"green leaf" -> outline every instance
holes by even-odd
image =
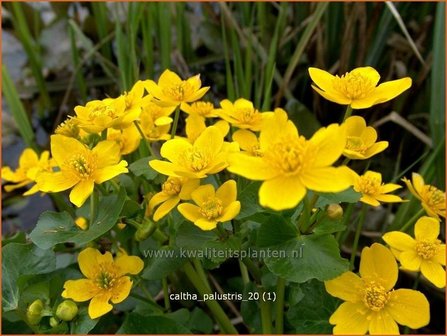
[[[257,246],[262,247],[267,247],[277,245],[289,240],[297,237],[297,232],[296,228],[290,223],[283,218],[277,215],[271,215],[266,222],[262,223],[257,236]]]
[[[206,258],[208,259],[217,266],[225,261],[230,257],[232,253],[236,251],[240,251],[241,246],[241,242],[239,238],[234,236],[232,236],[224,241],[216,240],[207,242],[204,246],[206,254]]]
[[[212,320],[202,309],[195,307],[191,314],[190,320],[189,321],[187,327],[194,332],[199,332],[205,334],[211,334],[213,330],[213,322]]]
[[[333,326],[329,324],[329,318],[336,309],[339,301],[327,293],[322,282],[312,280],[312,281],[299,285],[303,295],[300,301],[291,307],[287,313],[287,320],[294,328],[293,333],[300,334],[331,334]]]
[[[110,230],[117,222],[125,200],[126,195],[123,188],[117,195],[106,196],[99,202],[98,211],[95,221],[91,224],[87,230],[81,230],[75,225],[72,217],[66,212],[61,213],[48,211],[43,213],[39,218],[37,225],[30,235],[31,240],[38,246],[43,249],[48,249],[59,243],[72,242],[76,244],[82,245],[94,240]]]
[[[335,239],[332,235],[319,235],[312,234],[295,238],[271,248],[271,255],[263,259],[271,272],[290,281],[295,282],[302,283],[314,278],[323,281],[331,279],[348,270],[348,261],[340,257],[338,245]],[[277,257],[273,256],[273,252],[277,252]]]
[[[187,260],[186,256],[182,256],[179,249],[168,247],[163,247],[159,249],[153,249],[143,250],[143,255],[147,258],[151,258],[147,266],[144,270],[141,276],[145,279],[150,280],[156,280],[161,279],[164,277],[180,268]]]
[[[323,208],[329,204],[348,203],[357,203],[360,199],[361,193],[356,192],[352,187],[344,191],[337,193],[318,193],[319,197],[314,207]]]
[[[177,234],[176,241],[176,245],[181,248],[198,250],[202,248],[204,244],[217,238],[215,233],[211,231],[204,231],[199,228],[193,224],[185,221],[179,228]]]
[[[55,270],[56,264],[55,254],[51,251],[45,251],[31,244],[23,244],[11,243],[2,248],[2,290],[2,305],[5,312],[17,309],[19,302],[21,288],[20,283],[21,276],[30,275],[43,274],[51,272]]]
[[[259,204],[258,197],[258,192],[261,182],[253,182],[249,184],[238,193],[238,199],[241,204],[241,210],[236,219],[240,220],[253,215],[260,212],[265,211]]]
[[[158,173],[149,166],[149,161],[150,161],[156,158],[150,156],[139,159],[128,166],[129,170],[136,176],[144,176],[147,180],[152,180],[156,177]]]
[[[86,334],[93,329],[96,325],[98,323],[99,319],[91,319],[88,314],[88,310],[87,307],[82,307],[81,309],[80,307],[78,314],[75,319],[70,322],[70,333],[73,334]]]
[[[191,331],[174,320],[163,316],[154,315],[150,316],[144,316],[134,313],[130,313],[127,317],[122,325],[117,332],[117,334],[191,334]]]
[[[332,219],[328,217],[327,217],[326,213],[322,213],[322,218],[318,219],[315,227],[313,230],[314,234],[319,235],[331,234],[332,233],[341,231],[345,230],[346,226],[342,224],[342,219]]]

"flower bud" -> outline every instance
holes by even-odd
[[[120,222],[116,224],[118,225],[117,226],[119,230],[123,230],[127,225],[124,223]]]
[[[86,218],[84,217],[77,217],[75,221],[76,226],[77,226],[82,230],[87,230],[88,228],[88,222]]]
[[[137,229],[134,236],[137,241],[142,241],[148,238],[155,231],[157,227],[155,223],[149,219],[145,218],[142,223],[140,228]]]
[[[28,308],[26,314],[28,322],[32,325],[36,325],[39,324],[42,318],[42,313],[44,306],[43,302],[39,299],[36,299]]]
[[[335,220],[340,219],[343,217],[343,208],[338,204],[330,204],[327,209],[327,211],[328,217]]]
[[[59,320],[57,318],[53,317],[51,317],[49,321],[50,326],[53,328],[57,327],[59,324]]]
[[[76,316],[78,312],[78,308],[76,304],[73,301],[69,300],[64,300],[63,302],[59,304],[56,310],[56,316],[60,319],[64,321],[70,321]]]

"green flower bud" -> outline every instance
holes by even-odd
[[[44,306],[43,302],[39,299],[36,299],[28,308],[26,314],[28,322],[32,325],[36,325],[39,324],[42,318],[42,313]]]
[[[69,300],[64,300],[63,302],[59,304],[56,310],[56,316],[60,319],[64,321],[70,321],[76,316],[78,312],[78,308],[76,304],[73,301]]]
[[[327,209],[327,213],[329,218],[337,220],[337,219],[341,219],[343,216],[343,208],[338,204],[330,204]]]
[[[155,223],[152,221],[146,218],[141,224],[140,228],[137,229],[134,236],[137,241],[142,241],[146,239],[153,234],[157,227]]]
[[[53,317],[51,317],[49,321],[50,326],[53,328],[57,327],[59,324],[59,320],[57,318]]]

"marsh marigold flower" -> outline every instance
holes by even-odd
[[[407,186],[410,191],[415,197],[421,201],[421,205],[429,216],[439,219],[439,216],[446,217],[446,200],[445,193],[434,186],[425,184],[424,180],[422,176],[416,173],[412,173],[412,181],[405,178],[401,179]]]
[[[383,103],[388,101],[396,97],[406,90],[411,87],[412,82],[411,78],[407,77],[401,79],[385,82],[377,86],[380,76],[378,72],[371,67],[359,67],[341,76],[335,76],[321,69],[311,67],[308,70],[311,78],[316,85],[312,85],[313,89],[326,99],[342,105],[349,105],[354,109],[361,109],[368,108],[376,104]]]
[[[377,131],[372,127],[366,125],[365,119],[359,116],[353,116],[346,119],[344,123],[347,133],[347,141],[343,155],[351,159],[357,159],[362,160],[367,159],[385,150],[388,146],[388,141],[382,141],[376,142],[377,138]]]
[[[215,126],[210,126],[204,130],[196,140],[192,143],[183,138],[177,138],[169,140],[162,145],[160,153],[162,157],[170,161],[152,160],[148,163],[153,169],[164,175],[179,177],[198,178],[203,178],[210,174],[214,174],[220,172],[228,166],[227,160],[228,152],[239,147],[224,142],[224,136],[219,128]]]
[[[398,189],[402,187],[399,185],[390,183],[386,184],[382,183],[382,177],[380,173],[371,171],[367,171],[366,173],[360,176],[353,172],[354,184],[354,190],[362,194],[362,196],[360,199],[363,203],[368,204],[375,207],[380,205],[380,202],[394,203],[395,202],[404,202],[399,196],[395,195],[390,195],[389,193]]]
[[[136,126],[132,124],[132,125],[127,128],[120,130],[108,129],[107,136],[107,140],[111,140],[116,142],[119,146],[121,155],[129,154],[133,152],[137,149],[139,145],[141,140],[141,136]]]
[[[202,133],[206,128],[205,118],[197,114],[190,114],[185,121],[186,124],[185,129],[188,140],[193,143]],[[230,127],[227,122],[223,120],[219,120],[212,125],[217,128],[221,131],[223,138],[228,134]]]
[[[391,248],[393,253],[400,262],[404,270],[415,271],[419,271],[431,282],[437,287],[442,288],[446,286],[446,273],[443,267],[446,263],[446,245],[441,243],[438,238],[440,231],[440,224],[438,220],[431,217],[424,216],[417,221],[414,228],[414,238],[407,234],[399,231],[394,231],[384,234],[382,238]]]
[[[240,153],[245,153],[251,156],[262,156],[262,153],[260,149],[260,145],[259,140],[255,133],[245,129],[239,129],[233,133],[232,137],[234,141],[238,143],[242,152]]]
[[[346,189],[353,184],[350,169],[344,166],[335,168],[331,166],[341,155],[345,147],[346,135],[343,128],[336,124],[319,129],[309,141],[298,134],[298,131],[292,121],[288,120],[287,113],[281,109],[276,109],[274,114],[265,124],[261,130],[259,139],[261,156],[249,156],[243,153],[232,153],[229,157],[229,171],[252,180],[264,181],[259,190],[259,197],[261,205],[277,210],[293,208],[302,200],[308,189],[321,192],[338,192]]]
[[[222,118],[234,126],[238,128],[247,129],[254,131],[259,131],[266,117],[270,116],[274,113],[270,112],[265,112],[261,113],[255,107],[254,109],[253,103],[245,99],[241,98],[232,103],[227,99],[220,102],[221,109],[215,109],[216,113]]]
[[[53,157],[60,169],[60,171],[48,173],[47,172],[39,174],[37,182],[40,190],[46,192],[58,192],[73,188],[70,193],[70,201],[80,208],[93,191],[95,183],[100,184],[115,177],[120,174],[128,172],[126,161],[120,159],[120,147],[113,141],[101,141],[92,149],[75,139],[59,135],[51,135],[51,152]]]
[[[190,179],[182,177],[169,177],[162,185],[162,191],[156,194],[150,198],[148,206],[148,213],[150,216],[153,212],[153,220],[158,221],[168,214],[181,200],[185,201],[191,199],[191,194],[200,184],[200,179]],[[157,210],[154,213],[154,208],[158,206]]]
[[[144,100],[143,109],[140,116],[140,122],[141,128],[146,139],[150,141],[168,140],[170,137],[169,131],[171,127],[173,120],[170,116],[174,111],[176,107],[162,107],[147,99],[150,96],[146,96]]]
[[[398,269],[396,261],[391,252],[385,246],[375,243],[370,247],[366,247],[362,250],[360,265],[360,277],[352,272],[346,272],[334,279],[325,282],[325,286],[328,293],[344,301],[330,317],[329,322],[334,325],[333,333],[346,335],[359,334],[363,335],[368,332],[372,335],[399,335],[398,323],[413,329],[420,328],[428,324],[430,319],[429,303],[424,295],[418,291],[409,289],[393,289],[398,277]]]
[[[240,202],[236,200],[237,198],[237,188],[235,180],[229,180],[220,186],[217,190],[210,184],[201,186],[191,193],[191,198],[197,204],[183,203],[178,206],[179,212],[187,219],[203,230],[211,230],[215,228],[218,222],[223,222],[228,221],[236,217],[240,211]]]
[[[1,178],[6,181],[14,183],[4,187],[7,192],[23,187],[36,181],[40,173],[45,172],[50,172],[55,165],[53,160],[51,159],[48,151],[44,151],[40,156],[31,148],[26,148],[19,157],[19,166],[14,172],[10,167],[6,166],[2,167],[1,172]],[[36,184],[22,195],[26,196],[31,195],[39,191],[38,187]]]
[[[100,317],[111,311],[113,307],[109,302],[110,301],[114,304],[124,301],[128,296],[132,287],[133,282],[127,274],[135,275],[141,272],[144,266],[143,260],[136,256],[129,256],[126,254],[121,254],[114,259],[109,251],[102,255],[98,250],[91,248],[87,248],[80,252],[78,259],[79,266],[82,273],[87,279],[69,280],[65,282],[62,297],[71,299],[77,302],[81,302],[91,300],[88,309],[88,315],[93,319]]]
[[[203,101],[199,101],[191,104],[182,103],[180,107],[181,110],[190,115],[195,114],[201,117],[206,118],[213,118],[218,116],[212,103]]]
[[[148,80],[144,82],[146,90],[157,100],[154,101],[162,106],[177,106],[183,103],[190,103],[198,100],[204,96],[209,89],[209,87],[201,87],[200,75],[196,75],[191,77],[186,80],[182,80],[177,74],[169,70],[165,70],[161,75],[157,83],[151,80]]]

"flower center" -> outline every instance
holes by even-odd
[[[303,136],[295,139],[291,138],[284,138],[279,142],[272,145],[266,153],[264,153],[264,157],[285,174],[293,174],[301,172],[309,165],[312,158],[309,154],[311,152],[309,144]]]
[[[430,208],[445,208],[445,201],[446,203],[445,195],[442,191],[431,185],[424,185],[421,193],[421,197],[427,204]]]
[[[192,108],[193,108],[195,112],[201,116],[206,117],[214,110],[214,107],[212,103],[206,102],[196,102],[192,104]]]
[[[169,195],[176,195],[180,193],[181,189],[181,183],[180,179],[176,178],[170,177],[167,181],[163,183],[162,188],[163,192],[164,192]]]
[[[354,190],[363,194],[371,195],[375,195],[380,193],[380,188],[381,184],[380,180],[376,178],[371,176],[367,176],[363,175],[354,183]]]
[[[390,293],[386,291],[384,287],[377,283],[373,281],[368,284],[364,290],[363,299],[364,304],[370,309],[374,311],[380,311],[386,304],[389,299]]]
[[[236,112],[237,119],[245,123],[253,123],[257,121],[261,116],[257,109],[251,108],[237,108],[235,112]]]
[[[430,241],[417,241],[416,246],[416,251],[418,255],[419,256],[425,260],[430,259],[437,253],[440,242],[439,240],[434,241],[436,242]]]
[[[221,215],[223,211],[222,201],[219,199],[215,197],[213,197],[202,203],[201,206],[200,213],[209,220],[215,219]]]
[[[115,281],[115,277],[111,274],[107,272],[103,271],[99,273],[96,279],[96,282],[99,287],[104,289],[108,289],[112,287],[113,286]]]
[[[340,77],[336,76],[333,81],[333,87],[345,96],[351,99],[361,99],[366,97],[374,90],[375,86],[370,79],[358,73],[354,73],[350,72],[345,74]]]
[[[360,137],[352,136],[348,136],[347,139],[346,145],[346,149],[354,151],[359,153],[364,154],[367,149],[368,149],[366,145],[365,145],[363,141]]]
[[[55,134],[61,134],[70,137],[77,138],[79,134],[79,127],[77,122],[75,118],[70,118],[59,124],[55,131]]]
[[[195,148],[192,148],[187,151],[185,156],[185,160],[190,168],[192,170],[197,172],[202,170],[207,167],[209,163],[209,159],[207,155],[199,150]]]
[[[111,106],[107,104],[102,103],[94,106],[89,112],[89,116],[91,120],[94,120],[95,118],[108,116],[109,117],[113,119],[117,117],[117,115],[115,110],[116,109]]]
[[[96,165],[94,161],[88,158],[81,154],[79,154],[73,157],[72,157],[70,161],[69,160],[69,165],[76,173],[81,179],[87,178],[91,175],[94,170]]]
[[[162,89],[164,95],[165,95],[176,101],[183,101],[193,93],[193,88],[190,84],[185,81],[182,81],[181,83],[165,88]]]

